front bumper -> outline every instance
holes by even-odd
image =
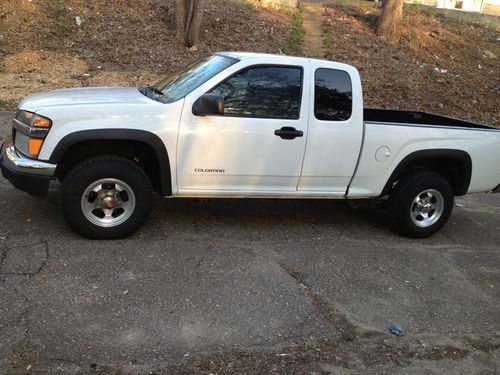
[[[10,181],[15,187],[32,195],[39,196],[43,196],[47,194],[50,182],[54,176],[57,165],[41,161],[28,158],[18,152],[15,148],[10,136],[2,145],[0,151],[0,166],[3,177]]]
[[[494,193],[500,193],[500,183],[496,188],[491,191]]]

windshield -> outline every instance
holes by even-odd
[[[219,55],[210,55],[195,62],[182,71],[164,79],[151,87],[159,94],[161,91],[160,100],[165,103],[172,103],[182,98],[217,74],[224,70],[238,61],[237,59]]]

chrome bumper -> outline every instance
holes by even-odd
[[[11,137],[8,137],[2,146],[1,150],[0,161],[6,167],[13,173],[20,173],[26,175],[32,175],[48,177],[52,177],[54,176],[57,165],[37,160],[27,158],[16,151]]]

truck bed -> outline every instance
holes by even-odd
[[[466,121],[444,116],[429,113],[379,109],[364,109],[364,121],[367,122],[393,123],[401,125],[419,125],[434,126],[455,127],[475,129],[500,130],[494,127]]]

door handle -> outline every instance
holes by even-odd
[[[279,137],[283,139],[290,140],[294,139],[297,137],[302,137],[303,135],[303,131],[297,130],[293,127],[283,127],[274,131],[274,134]]]

